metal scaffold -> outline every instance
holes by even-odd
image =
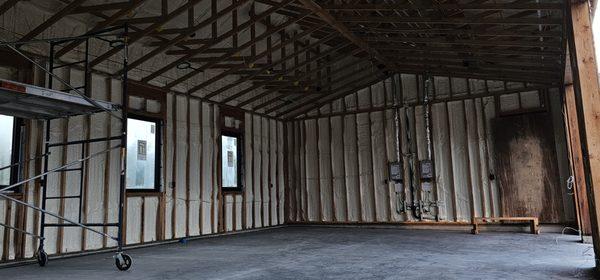
[[[34,160],[43,160],[43,172],[0,189],[0,198],[13,202],[41,213],[39,232],[31,232],[5,224],[0,223],[1,226],[32,237],[40,241],[35,256],[39,265],[44,266],[49,262],[45,247],[47,228],[77,227],[113,240],[117,243],[115,258],[115,264],[119,270],[128,270],[132,264],[132,258],[123,252],[123,221],[126,185],[127,119],[128,27],[124,25],[87,34],[82,36],[22,42],[8,42],[0,43],[45,72],[48,78],[47,88],[0,79],[0,112],[20,118],[45,120],[44,147],[43,154],[0,168],[0,170],[10,168],[19,168],[28,162]],[[118,221],[102,223],[86,223],[82,218],[84,192],[85,168],[91,159],[106,154],[114,150],[119,150],[120,157],[119,164],[120,173],[118,203]],[[97,40],[121,51],[123,70],[121,76],[122,86],[121,105],[92,99],[89,81],[91,76],[90,59],[90,43]],[[84,139],[52,143],[50,130],[52,121],[80,115],[91,115],[103,112],[122,122],[120,134],[106,137]],[[49,195],[48,175],[55,173],[68,173],[70,172],[78,173],[78,193],[74,194]],[[39,179],[42,194],[41,205],[26,202],[10,196],[10,191],[22,185]],[[67,63],[59,62],[55,54],[63,45],[75,42],[86,45],[83,60]],[[76,200],[78,207],[78,218],[69,218],[47,210],[47,202],[51,200],[67,200]],[[49,163],[49,157],[55,149],[77,146],[81,154],[79,159],[54,167]],[[21,50],[21,46],[32,43],[49,45],[50,54],[47,67],[30,57]],[[74,67],[83,69],[85,75],[82,84],[74,86],[55,74],[54,71],[65,67]],[[108,148],[90,154],[88,144],[106,142]],[[113,236],[97,228],[117,228],[117,235]],[[61,84],[66,90],[54,90],[55,83]],[[49,217],[55,218],[58,222],[48,222]]]

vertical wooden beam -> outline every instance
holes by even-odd
[[[356,164],[355,162],[357,173],[357,178],[359,202],[358,209],[358,221],[361,222],[364,220],[363,215],[363,211],[362,206],[366,204],[363,201],[362,191],[363,187],[361,183],[360,172],[361,174],[360,168],[360,164],[359,149],[360,151],[359,142],[359,134],[358,113],[353,114],[355,127],[356,141]],[[359,101],[357,92],[354,92],[356,110],[359,110]]]
[[[219,115],[218,117],[215,115],[215,132],[216,140],[215,138],[216,146],[216,163],[217,201],[218,210],[217,217],[218,218],[217,223],[218,232],[226,232],[226,202],[225,200],[227,196],[223,194],[222,187],[222,170],[221,131],[222,118],[219,109],[218,111]],[[215,110],[214,114],[218,112]]]
[[[203,152],[205,148],[204,146],[203,129],[204,131],[203,120],[203,102],[199,100],[199,151],[200,157],[199,168],[198,173],[199,171],[199,200],[200,204],[199,209],[199,235],[203,235],[204,209],[204,179],[203,175],[204,167],[204,157]]]
[[[571,171],[573,178],[573,191],[575,195],[574,201],[579,231],[584,235],[591,236],[591,227],[589,207],[583,162],[583,157],[581,153],[581,142],[577,120],[576,104],[574,86],[571,84],[565,86],[564,101],[564,115],[565,119],[568,148]]]
[[[371,182],[373,183],[372,190],[373,216],[373,221],[378,222],[377,200],[376,195],[377,197],[377,187],[378,183],[375,178],[374,165],[375,160],[374,158],[373,135],[372,122],[373,98],[372,88],[370,85],[368,88],[369,100],[369,104],[368,113],[366,113],[367,117],[369,150],[370,158],[369,156],[370,163],[371,177],[372,175]]]
[[[278,221],[285,224],[290,221],[289,217],[290,217],[292,203],[291,188],[289,169],[289,156],[288,151],[290,150],[290,146],[288,142],[288,126],[289,122],[282,122],[283,144],[283,150],[279,152],[281,152],[283,156],[283,179],[284,185],[279,187],[284,187],[284,199],[283,207],[284,211],[283,216],[283,220]]]
[[[584,159],[583,164],[588,194],[595,256],[600,256],[600,235],[598,215],[600,211],[600,122],[600,98],[598,74],[592,31],[592,23],[589,4],[586,0],[582,2],[572,2],[567,8],[569,38],[569,43],[577,109],[578,124],[580,129],[581,145],[581,151]],[[596,258],[596,268],[600,268],[600,259]]]
[[[177,193],[177,179],[176,181],[177,173],[177,112],[177,96],[173,94],[172,109],[173,107],[172,116],[172,127],[173,125],[172,134],[173,147],[172,166],[171,174],[172,176],[171,181],[172,197],[171,228],[171,239],[175,238],[176,234],[176,227]]]
[[[302,120],[301,123],[302,127],[301,128],[301,133],[302,149],[301,151],[303,155],[304,159],[304,161],[300,169],[304,169],[304,192],[303,199],[304,197],[303,208],[303,221],[309,221],[308,210],[308,177],[306,173],[307,169],[306,143],[306,121]]]
[[[326,144],[329,146],[329,165],[328,165],[330,177],[329,181],[331,194],[330,200],[331,204],[331,212],[332,216],[331,218],[333,222],[338,222],[338,215],[336,210],[335,195],[334,175],[333,160],[333,143],[332,128],[331,115],[327,119],[328,129],[329,143]],[[333,111],[333,106],[330,102],[329,110],[330,115]]]
[[[282,223],[280,216],[280,211],[281,207],[280,202],[280,188],[281,188],[280,184],[279,176],[283,176],[279,173],[280,169],[279,166],[284,163],[279,161],[279,154],[283,152],[279,148],[279,137],[281,133],[279,127],[279,121],[276,120],[275,123],[276,127],[275,128],[276,134],[275,132],[276,139],[275,146],[276,150],[275,155],[276,155],[275,172],[275,177],[276,183],[275,181],[276,195],[276,224],[278,225]],[[285,138],[281,138],[285,141]],[[285,176],[284,179],[285,181]]]
[[[241,221],[241,229],[243,230],[247,229],[247,210],[246,206],[248,198],[248,193],[249,187],[251,183],[247,180],[246,180],[248,172],[248,164],[247,166],[248,158],[248,152],[246,149],[247,134],[246,133],[246,115],[244,112],[244,119],[242,123],[243,127],[244,142],[242,143],[244,148],[243,149],[244,161],[243,165],[244,171],[243,173],[244,175],[242,179],[244,183],[242,196]]]
[[[251,171],[252,177],[251,181],[252,197],[251,206],[252,228],[256,228],[256,221],[255,217],[256,213],[255,214],[256,209],[255,205],[256,199],[256,195],[254,183],[255,177],[255,166],[254,161],[255,157],[254,150],[254,115],[250,114],[250,122],[251,126],[250,133],[250,151],[251,152],[247,153],[252,155],[251,162]]]
[[[272,222],[272,206],[273,208],[272,194],[273,184],[271,176],[272,169],[272,165],[271,158],[272,160],[271,139],[271,120],[267,119],[267,154],[268,158],[267,165],[267,183],[268,181],[267,188],[268,197],[267,210],[267,221],[268,223],[264,226],[270,226]],[[270,40],[267,41],[270,42]]]
[[[217,183],[215,179],[216,161],[216,152],[217,154],[215,135],[215,105],[211,103],[210,108],[209,123],[211,139],[210,145],[212,146],[211,182],[210,184],[211,190],[211,194],[210,198],[211,204],[211,218],[210,216],[211,224],[211,233],[218,233],[218,228],[215,219],[215,213],[217,205],[215,189]]]
[[[318,214],[317,218],[319,222],[323,222],[323,210],[322,193],[321,178],[320,165],[320,160],[321,152],[319,146],[320,139],[320,135],[319,118],[314,120],[315,122],[316,144],[315,142],[316,148],[315,146],[316,152],[316,170],[317,174],[316,178],[317,192],[317,208]],[[319,112],[321,110],[317,109]]]
[[[190,237],[190,221],[191,223],[190,214],[190,190],[191,186],[190,181],[191,176],[190,171],[191,151],[191,111],[190,113],[191,105],[191,100],[188,95],[186,99],[187,105],[187,110],[186,125],[187,131],[186,140],[187,144],[186,165],[186,197],[185,201],[186,209],[186,237]]]
[[[349,216],[350,211],[349,210],[349,206],[350,204],[348,199],[349,195],[348,189],[348,185],[346,181],[346,158],[345,154],[346,144],[345,135],[346,115],[347,117],[346,110],[346,103],[345,98],[342,98],[341,103],[341,109],[342,113],[341,118],[341,132],[340,132],[342,140],[342,176],[344,187],[345,195],[344,199],[345,209],[345,221],[350,221]]]
[[[260,125],[259,130],[259,144],[260,149],[258,149],[258,154],[260,155],[259,168],[259,178],[260,176],[259,185],[260,208],[260,213],[261,227],[265,227],[265,212],[264,191],[265,193],[264,186],[264,176],[263,166],[264,156],[263,149],[265,149],[264,145],[263,136],[264,138],[263,131],[263,117],[259,115],[259,121]]]
[[[165,95],[164,102],[165,103],[161,103],[161,113],[163,121],[161,129],[161,138],[162,148],[160,161],[163,174],[163,184],[158,197],[158,205],[156,223],[156,234],[157,240],[165,240],[166,238],[166,191],[168,188],[166,163],[168,147],[166,144],[167,142],[166,123],[168,116],[168,105],[167,98]]]

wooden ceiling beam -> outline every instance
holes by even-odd
[[[185,62],[196,55],[204,52],[219,43],[237,33],[237,31],[242,30],[252,25],[259,20],[264,18],[293,0],[285,0],[279,5],[266,10],[262,13],[249,20],[216,38],[214,44],[205,45],[183,56],[163,67],[155,71],[151,74],[143,78],[142,81],[147,82],[157,77],[163,73]],[[195,70],[178,78],[174,81],[168,84],[165,88],[168,89],[184,81],[201,72],[203,70]],[[242,46],[238,46],[235,50],[225,53],[221,58],[227,58],[242,50],[255,44],[258,40],[255,38]],[[260,38],[266,38],[272,31],[261,34]]]
[[[80,14],[85,13],[98,12],[116,10],[125,9],[129,7],[132,3],[129,1],[125,1],[123,2],[111,3],[92,5],[87,5],[78,7],[71,11],[69,14]]]
[[[543,57],[559,57],[562,55],[562,51],[558,50],[533,50],[529,49],[517,50],[502,48],[494,48],[490,47],[486,48],[468,48],[456,46],[450,47],[425,46],[421,45],[409,46],[401,46],[398,44],[381,43],[373,44],[373,47],[379,50],[402,51],[429,52],[458,54],[462,53],[471,54],[486,54],[509,55],[522,56]]]
[[[430,37],[426,38],[420,37],[385,37],[383,38],[370,36],[362,38],[367,42],[373,42],[375,43],[383,41],[387,43],[394,43],[411,44],[413,43],[447,45],[482,46],[512,47],[543,48],[548,48],[561,49],[563,45],[562,41],[550,40],[541,41],[539,40],[500,40],[490,39],[486,40],[470,39],[450,39],[446,37],[436,37],[438,38]]]
[[[298,52],[293,53],[289,54],[270,64],[261,68],[253,74],[243,77],[234,82],[227,85],[205,96],[205,98],[211,98],[234,87],[238,84],[243,83],[250,80],[259,75],[268,71],[278,65],[283,63],[288,60],[293,58],[300,53],[304,53],[310,51],[310,49],[314,48],[322,44],[328,40],[328,39],[335,38],[336,35],[332,34],[331,36],[312,43],[304,48]],[[341,45],[336,48],[332,48],[326,52],[330,54],[335,52],[347,46],[348,45]],[[295,65],[293,69],[286,69],[287,72],[294,70],[306,64],[310,63],[310,61],[306,61],[301,64]],[[195,87],[190,90],[191,93],[204,87],[206,83],[204,83]]]
[[[363,72],[367,75],[373,75],[369,71],[365,71],[366,67],[360,67],[348,73],[341,73],[342,75],[335,78],[329,77],[323,77],[319,80],[313,81],[308,85],[313,93],[323,95],[327,94],[327,91],[322,90],[326,88],[330,91],[332,91],[334,85],[345,81],[352,80],[358,74]],[[284,93],[278,92],[285,87],[281,86],[274,89],[270,89],[256,96],[246,100],[239,104],[241,107],[266,97],[271,93],[276,92],[271,98],[253,107],[252,110],[259,110],[277,101],[281,101],[281,97],[286,95]],[[361,59],[352,61],[338,68],[342,69],[350,69],[365,62],[369,62],[367,57]],[[294,99],[301,99],[310,96],[311,94],[304,91],[302,94]],[[320,87],[322,91],[317,91],[313,89]],[[328,66],[324,66],[321,68],[325,68]],[[342,87],[337,87],[336,90]]]
[[[277,104],[264,112],[267,114],[277,111],[276,116],[278,118],[282,117],[300,109],[307,106],[310,106],[308,110],[314,109],[319,107],[318,103],[321,99],[326,98],[336,99],[357,91],[361,89],[365,88],[386,78],[388,76],[381,75],[375,74],[377,75],[366,75],[360,79],[354,80],[352,84],[348,85],[352,88],[340,91],[336,93],[325,96],[318,96],[311,98],[305,99],[303,98],[301,103],[295,105],[291,107],[282,107]]]
[[[237,9],[247,2],[249,0],[241,0],[236,2],[207,19],[192,27],[186,28],[184,32],[173,38],[167,42],[161,44],[156,48],[130,63],[129,68],[132,69],[140,65],[154,57],[164,52],[168,49],[173,46],[181,43],[185,40],[189,40],[189,37],[200,30],[209,26],[215,22],[220,18],[228,14]],[[213,46],[219,43],[220,41],[213,39],[209,39],[204,46]],[[211,47],[203,47],[207,49]],[[120,70],[119,74],[122,72]]]
[[[334,57],[326,62],[321,64],[316,71],[325,69],[330,66],[347,57],[347,54],[341,54]],[[281,88],[285,88],[285,85],[289,85],[289,81],[284,81],[288,83],[276,88],[269,89],[255,96],[250,98],[253,101],[259,99],[277,91]],[[295,81],[305,81],[306,79],[311,77],[314,73],[313,71],[309,72],[303,72],[299,74],[295,72]],[[223,100],[223,102],[230,102],[242,96],[244,93],[240,92],[228,97]],[[356,64],[358,61],[353,60],[353,61],[341,67],[342,69]],[[364,51],[360,49],[351,53],[352,56]],[[261,86],[268,83],[263,83],[258,86]]]
[[[304,78],[308,77],[325,67],[318,68],[313,71],[306,72],[299,74],[297,70],[303,67],[326,57],[331,54],[335,53],[336,49],[330,49],[316,57],[312,57],[306,60],[301,63],[296,63],[293,67],[284,69],[286,70],[280,74],[272,76],[272,80],[276,80],[280,77],[287,74],[294,75],[295,82],[301,82]],[[269,84],[269,81],[264,81],[262,82],[254,83],[253,85],[224,99],[223,102],[229,102],[242,97],[255,90],[268,84]],[[351,53],[347,53],[341,54],[336,56],[336,59],[343,59],[357,52],[353,52]],[[280,87],[261,93],[261,95],[265,95],[269,93],[269,91],[275,91],[279,89],[284,87],[286,85],[281,85]],[[289,56],[293,58],[300,53],[297,52]],[[347,44],[341,48],[343,48],[351,44]],[[362,48],[359,52],[363,52]],[[239,106],[245,106],[240,104]],[[303,51],[306,52],[305,48]]]
[[[327,11],[317,4],[312,0],[297,0],[304,5],[304,7],[310,10],[315,14],[316,14],[324,21],[335,29],[345,37],[360,48],[368,53],[376,60],[382,65],[389,67],[391,66],[378,52],[377,50],[373,49],[364,41],[349,30],[343,23],[339,21],[335,18]]]
[[[340,22],[345,23],[422,23],[437,24],[460,25],[529,25],[562,25],[564,21],[560,18],[511,18],[489,17],[482,18],[476,17],[435,18],[431,17],[414,17],[368,16],[344,16],[339,19]]]
[[[91,34],[95,32],[99,31],[111,25],[116,21],[122,17],[129,14],[129,13],[137,8],[147,0],[132,0],[130,6],[122,9],[116,12],[106,19],[96,25],[85,34]],[[76,47],[84,41],[82,40],[77,40],[70,43],[66,46],[56,52],[55,57],[59,58],[61,57]]]
[[[20,39],[22,41],[29,41],[33,39],[38,35],[42,33],[51,26],[63,18],[86,1],[87,0],[74,0],[68,4],[55,14],[53,15],[35,28],[29,32]]]
[[[527,30],[512,30],[508,29],[489,31],[485,30],[481,31],[470,29],[443,28],[439,27],[427,28],[383,28],[366,26],[364,27],[350,27],[350,30],[358,34],[408,34],[431,35],[456,35],[463,36],[486,37],[510,37],[525,38],[529,37],[536,38],[563,38],[563,32],[559,31],[541,30],[537,29]]]
[[[196,86],[187,92],[191,93],[190,94],[194,92],[203,88],[209,84],[214,82],[230,74],[232,74],[249,67],[247,66],[241,66],[229,70],[219,74],[204,82]],[[271,52],[285,47],[289,44],[293,42],[298,39],[311,34],[316,28],[314,29],[305,31],[295,36],[289,40],[280,42],[280,43],[272,47]],[[249,47],[255,45],[259,41],[263,39],[272,34],[271,32],[266,32],[257,37],[241,46],[240,46],[239,50],[243,50]],[[250,58],[250,60],[245,61],[246,64],[252,64],[267,56],[271,51],[266,50],[261,53]],[[221,60],[225,60],[234,55],[235,53],[231,52],[220,57],[220,60],[215,61],[211,63],[217,63]],[[208,63],[195,70],[190,75],[203,71],[205,67],[209,67],[210,63]]]
[[[429,4],[416,1],[413,3],[405,3],[383,4],[369,3],[353,4],[349,3],[339,4],[326,4],[322,5],[323,9],[333,11],[356,11],[399,10],[423,10],[427,11],[450,10],[472,11],[491,10],[512,10],[556,11],[561,12],[564,8],[564,3],[483,3],[479,4],[467,3],[463,4],[455,3],[431,3]]]
[[[180,6],[166,15],[163,16],[158,20],[149,26],[144,29],[140,32],[136,33],[135,36],[130,36],[128,42],[129,46],[142,38],[148,35],[165,24],[192,8],[198,3],[203,0],[189,0],[184,4]],[[90,67],[94,67],[102,62],[120,51],[124,46],[120,46],[111,49],[103,54],[99,56],[90,62]]]

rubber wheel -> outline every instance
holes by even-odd
[[[119,257],[115,258],[115,263],[117,267],[120,271],[126,271],[130,268],[132,264],[132,260],[131,257],[126,254],[121,254],[121,258],[124,260],[121,262]]]
[[[36,258],[39,266],[42,267],[46,266],[46,265],[48,262],[48,257],[47,253],[43,250],[39,250],[37,253],[37,254]]]

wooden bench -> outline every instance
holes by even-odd
[[[525,222],[530,224],[530,228],[531,234],[539,234],[540,231],[539,226],[539,221],[537,217],[490,217],[486,218],[483,217],[479,218],[473,218],[473,227],[471,233],[474,234],[479,234],[479,225],[488,223],[493,222],[511,221],[512,222]]]

